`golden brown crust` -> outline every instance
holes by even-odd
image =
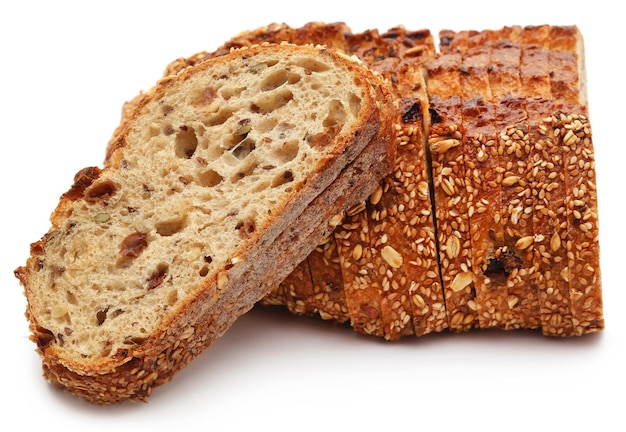
[[[466,185],[466,166],[463,148],[464,133],[462,114],[462,89],[460,68],[462,53],[451,50],[436,57],[428,63],[427,87],[429,95],[431,116],[428,141],[431,164],[437,232],[437,239],[439,247],[441,273],[449,330],[456,332],[478,328],[475,296],[476,292],[472,275],[472,252],[469,234],[470,224],[467,210],[468,200]],[[439,34],[442,45],[446,42],[446,37],[452,37],[451,32],[445,31]]]
[[[344,286],[341,266],[337,244],[333,233],[308,256],[308,261],[310,269],[313,287],[314,298],[312,302],[316,309],[316,311],[322,319],[332,321],[338,324],[349,323],[350,318]]]
[[[463,105],[462,113],[464,134],[463,149],[466,161],[466,175],[465,182],[468,193],[467,209],[470,226],[470,237],[472,252],[472,264],[479,328],[501,327],[506,303],[506,287],[502,288],[499,283],[503,278],[503,256],[499,244],[503,236],[500,220],[501,186],[500,156],[498,152],[497,133],[495,126],[495,112],[489,78],[490,52],[490,34],[486,32],[474,32],[465,37],[456,37],[452,39],[462,54],[461,67],[461,78]]]
[[[369,228],[367,215],[364,211],[353,214],[348,214],[337,229],[334,234],[341,267],[346,302],[352,328],[360,333],[377,336],[383,336],[383,330],[380,294],[372,282],[378,278],[377,272],[370,263],[373,261],[373,250],[370,245]]]
[[[361,272],[371,274],[369,284],[379,292],[382,334],[387,340],[394,340],[410,334],[419,335],[442,330],[447,326],[439,276],[426,163],[424,127],[428,107],[422,68],[422,63],[432,55],[432,39],[429,32],[407,32],[403,27],[396,27],[381,35],[371,31],[359,36],[363,41],[354,44],[368,65],[392,81],[400,105],[399,114],[401,127],[398,132],[398,156],[395,163],[394,173],[385,179],[378,192],[371,197],[367,204],[365,217],[369,220],[367,236],[371,255]]]
[[[568,239],[567,243],[568,261],[568,276],[573,328],[575,336],[602,330],[604,326],[602,303],[599,246],[598,205],[595,176],[595,162],[591,130],[585,108],[578,104],[572,105],[560,105],[561,113],[554,116],[553,129],[559,131],[557,138],[563,153],[566,193],[565,205],[568,225]]]

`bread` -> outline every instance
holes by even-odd
[[[375,228],[381,213],[387,215],[394,206],[393,194],[416,188],[414,180],[391,189],[394,177],[403,175],[397,169],[365,203],[354,208],[329,239],[300,265],[309,269],[311,280],[301,281],[302,272],[289,279],[289,296],[280,285],[266,304],[299,303],[297,314],[318,314],[339,323],[349,322],[358,331],[391,339],[441,330],[465,331],[473,328],[538,329],[548,336],[571,336],[600,330],[603,326],[597,240],[597,201],[589,186],[583,189],[588,196],[587,223],[580,230],[575,220],[565,220],[583,213],[559,209],[566,200],[584,206],[570,195],[577,189],[571,177],[568,193],[564,168],[559,170],[559,183],[553,180],[565,148],[559,127],[568,119],[580,129],[578,139],[584,146],[573,160],[586,159],[586,174],[570,167],[581,178],[594,179],[592,146],[588,127],[582,38],[576,27],[506,27],[498,30],[441,32],[438,55],[427,31],[412,32],[399,26],[380,35],[376,29],[354,34],[343,24],[310,23],[300,29],[278,24],[241,34],[223,46],[236,47],[262,40],[306,41],[308,37],[357,56],[392,81],[402,115],[412,100],[420,101],[421,127],[402,128],[403,140],[417,132],[422,138],[411,137],[411,142],[430,141],[427,154],[406,154],[409,160],[424,164],[424,172],[429,184],[423,197],[434,202],[417,205],[412,214],[424,214],[422,232],[407,243],[426,255],[414,255],[397,268],[381,268],[381,241],[397,241],[398,233],[407,233],[408,213],[402,214],[393,223]],[[569,280],[568,248],[568,233],[579,242],[577,267],[582,285]],[[437,231],[432,253],[421,245]],[[579,300],[579,318],[573,317],[572,292]],[[429,322],[426,313],[440,307],[441,315]],[[583,264],[583,256],[592,257],[590,266]],[[420,71],[428,75],[425,83],[420,82]],[[429,255],[439,268],[429,267]],[[464,145],[446,145],[456,139]],[[401,145],[396,167],[403,157]],[[199,61],[193,58],[177,65]],[[430,273],[433,279],[420,279]]]
[[[106,404],[127,400],[146,400],[153,388],[165,382],[223,334],[233,322],[286,277],[334,229],[345,210],[367,197],[390,170],[395,151],[393,139],[393,102],[385,82],[360,63],[320,46],[255,45],[206,61],[165,78],[139,99],[109,145],[105,166],[82,169],[51,215],[52,228],[31,247],[31,257],[15,272],[24,287],[32,336],[42,360],[45,378],[94,403]]]

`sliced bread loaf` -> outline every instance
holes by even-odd
[[[290,273],[340,222],[344,211],[367,197],[391,169],[393,158],[393,102],[385,82],[359,63],[322,46],[256,45],[190,67],[175,76],[165,77],[139,100],[109,146],[105,168],[90,167],[80,171],[51,216],[52,227],[42,239],[31,245],[31,258],[15,272],[25,289],[32,336],[42,359],[45,378],[94,403],[112,403],[128,399],[145,401],[154,387],[165,382],[223,334],[230,325]]]

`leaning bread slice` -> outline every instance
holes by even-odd
[[[144,95],[108,150],[106,167],[82,170],[51,216],[52,227],[42,239],[31,246],[31,258],[16,271],[28,299],[27,314],[47,379],[94,403],[112,403],[128,399],[145,401],[154,387],[165,382],[223,334],[233,322],[286,277],[333,228],[336,216],[368,196],[390,169],[394,154],[391,142],[391,103],[386,85],[375,75],[355,61],[322,47],[283,45],[254,46],[196,65],[163,80]]]

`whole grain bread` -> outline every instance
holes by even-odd
[[[307,35],[358,57],[391,80],[402,115],[412,96],[430,111],[420,122],[429,144],[425,155],[411,154],[402,162],[402,144],[394,171],[367,201],[351,210],[332,236],[301,264],[301,269],[262,301],[267,304],[286,304],[295,314],[316,314],[339,323],[349,322],[357,331],[392,338],[441,330],[464,331],[474,328],[539,329],[547,336],[574,336],[603,329],[593,148],[588,119],[582,36],[576,26],[510,26],[496,30],[442,31],[439,36],[439,54],[431,52],[427,32],[412,32],[400,27],[381,34],[374,30],[354,34],[343,24],[310,23],[301,28],[273,25],[238,35],[215,53],[261,40],[307,41]],[[433,200],[436,259],[440,272],[429,270],[422,258],[394,247],[398,233],[410,232],[409,212],[385,226],[376,224],[381,215],[389,216],[398,208],[389,192],[393,179],[402,176],[399,163],[422,163],[425,157],[431,181],[425,195]],[[404,62],[417,52],[424,56],[422,62],[413,62],[418,69],[424,65],[426,99],[414,74],[403,73]],[[177,70],[211,55],[206,54],[176,61],[169,67]],[[430,323],[423,318],[441,304],[448,324],[436,318]],[[402,265],[385,269],[380,253],[383,240],[388,247],[386,256]],[[395,189],[400,193],[420,190],[410,179]],[[424,249],[429,231],[422,231],[411,243]],[[418,278],[430,272],[442,281],[440,287]],[[401,123],[400,137],[416,133]],[[412,215],[432,210],[418,206]],[[400,287],[407,280],[412,288],[408,292]],[[412,274],[406,272],[411,263],[417,267]]]
[[[31,330],[48,380],[92,402],[104,404],[128,400],[143,400],[216,340],[243,314],[280,282],[339,224],[345,211],[367,197],[390,170],[395,151],[393,138],[394,104],[385,81],[358,62],[324,47],[266,44],[239,49],[166,77],[136,101],[108,148],[105,166],[82,169],[51,215],[52,228],[32,246],[30,259],[15,272],[24,287]]]

